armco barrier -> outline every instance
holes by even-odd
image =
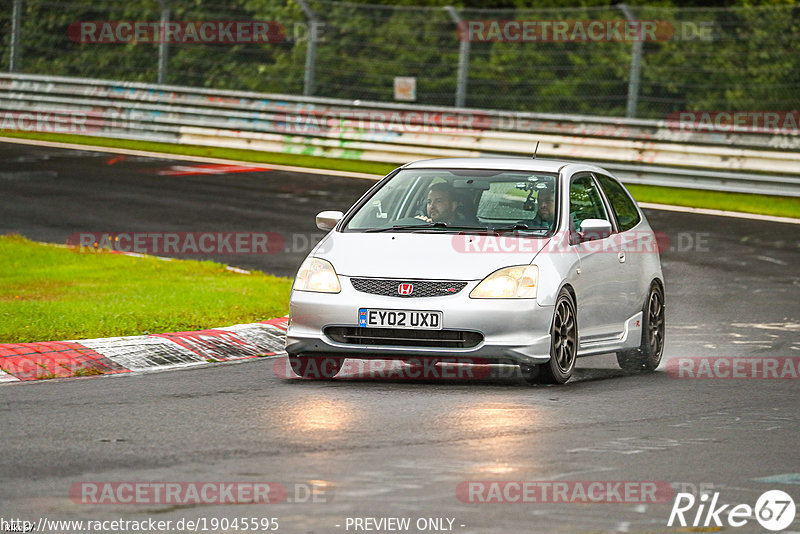
[[[187,144],[218,146],[401,164],[414,159],[443,157],[528,156],[539,141],[538,156],[600,163],[626,182],[717,190],[800,196],[800,136],[759,132],[681,131],[668,121],[662,121],[445,108],[256,93],[36,75],[0,74],[0,129],[30,129]]]

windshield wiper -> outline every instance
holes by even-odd
[[[526,224],[522,223],[513,223],[515,224],[504,226],[493,227],[489,230],[496,232],[511,231],[523,230],[530,231],[547,231],[551,228],[547,227],[530,227]]]
[[[425,224],[419,224],[397,225],[388,227],[374,228],[370,228],[363,231],[366,232],[376,232],[395,231],[410,230],[431,228],[435,228],[439,227],[443,228],[447,227],[445,223],[427,223]]]
[[[488,227],[449,225],[443,222],[435,222],[417,225],[396,225],[389,227],[364,229],[364,232],[378,232],[393,231],[416,230],[444,229],[453,230],[474,230],[487,231]]]

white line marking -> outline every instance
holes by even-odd
[[[757,482],[768,483],[795,484],[800,484],[800,473],[785,473],[766,477],[750,479]]]
[[[0,371],[0,383],[9,382],[15,382],[20,380],[16,377],[1,370]]]
[[[756,259],[784,266],[788,265],[787,262],[773,258],[766,256],[756,256]]]

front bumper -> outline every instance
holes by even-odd
[[[480,281],[470,281],[467,286],[455,295],[415,298],[383,296],[356,291],[347,276],[339,275],[342,291],[336,294],[293,291],[290,302],[291,321],[286,338],[286,349],[289,354],[320,355],[335,355],[363,359],[400,359],[412,357],[443,358],[459,358],[488,363],[506,363],[539,364],[550,360],[550,330],[553,314],[553,306],[540,306],[536,299],[470,299],[469,294]],[[335,341],[324,333],[325,328],[331,326],[358,326],[358,308],[374,308],[431,311],[442,311],[442,329],[474,331],[482,334],[483,340],[476,346],[469,348],[445,348],[346,344]]]

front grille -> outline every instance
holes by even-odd
[[[475,347],[483,341],[483,335],[477,332],[454,330],[421,330],[357,327],[349,327],[333,326],[325,328],[324,333],[333,340],[340,343],[359,345],[375,345],[413,347],[447,348],[468,348]]]
[[[468,282],[458,281],[422,281],[387,279],[355,278],[350,278],[351,282],[354,288],[358,291],[378,295],[400,297],[404,298],[427,297],[444,296],[456,294],[466,286]],[[400,294],[399,289],[402,284],[410,284],[414,287],[410,294]]]

